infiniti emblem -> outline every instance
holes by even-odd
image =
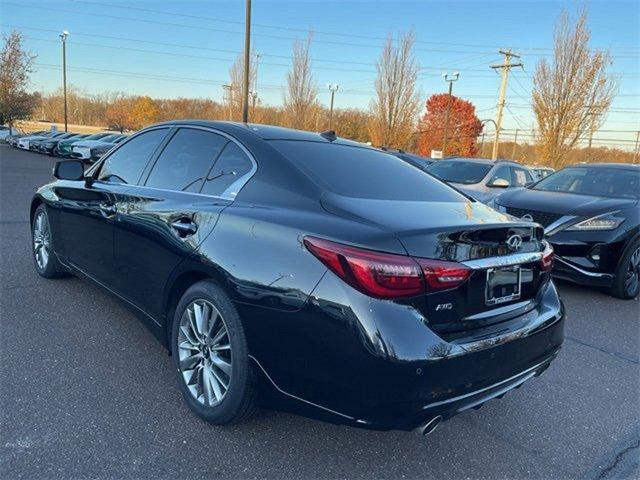
[[[521,217],[522,220],[532,222],[534,220],[533,218],[530,214],[526,214]]]
[[[521,246],[523,241],[521,236],[516,234],[514,234],[507,238],[506,243],[506,244],[511,251],[517,251]]]

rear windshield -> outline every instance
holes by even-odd
[[[492,167],[491,165],[473,162],[457,161],[437,161],[430,165],[426,170],[431,174],[445,181],[464,184],[472,184],[480,182],[487,174]]]
[[[640,197],[640,170],[636,171],[613,168],[593,167],[579,167],[575,168],[569,167],[548,176],[531,188],[538,190],[571,193],[593,196],[636,199]]]
[[[454,202],[467,201],[462,196],[438,180],[392,155],[368,148],[316,142],[276,140],[270,142],[278,151],[291,161],[323,188],[337,194],[350,197],[385,200]]]

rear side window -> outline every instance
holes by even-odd
[[[234,197],[238,192],[237,190],[243,185],[235,184],[253,170],[253,163],[241,148],[233,142],[229,142],[207,176],[206,181],[202,189],[201,193],[210,195]]]
[[[171,139],[157,160],[146,182],[146,186],[179,191],[199,192],[205,177],[213,162],[218,156],[227,142],[226,138],[211,132],[195,129],[181,128]]]
[[[335,144],[299,141],[284,141],[280,140],[271,142],[274,147],[315,181],[318,185],[327,190],[343,196],[384,200],[457,202],[467,200],[449,187],[430,175],[408,164],[395,156],[372,149]]]
[[[169,128],[162,128],[148,131],[138,135],[123,145],[109,156],[101,168],[99,179],[105,181],[117,183],[136,184],[149,160],[168,132]]]
[[[512,168],[513,177],[511,184],[513,186],[519,186],[521,187],[533,181],[533,178],[529,172],[521,168]]]

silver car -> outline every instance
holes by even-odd
[[[448,183],[477,200],[484,203],[490,202],[493,198],[506,189],[512,188],[523,187],[534,182],[535,178],[530,169],[515,162],[508,161],[458,157],[452,157],[434,163],[427,167],[426,171],[436,177]]]

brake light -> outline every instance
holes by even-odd
[[[344,281],[365,294],[378,298],[394,298],[407,297],[454,287],[467,279],[470,274],[470,269],[454,262],[423,259],[415,259],[409,256],[384,253],[349,246],[314,237],[304,237],[304,243],[308,250]]]
[[[440,290],[454,287],[465,281],[471,275],[471,269],[458,263],[454,262],[418,258],[417,261],[420,265],[428,287],[434,290]]]
[[[542,271],[547,272],[551,271],[553,267],[554,259],[554,254],[553,247],[547,243],[543,252],[543,255],[540,261],[540,267]]]

